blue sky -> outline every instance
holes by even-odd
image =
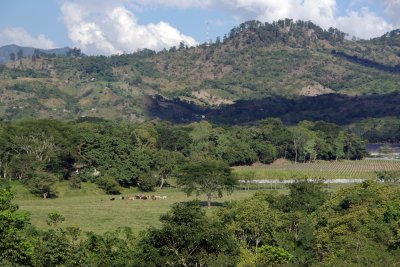
[[[335,27],[354,36],[366,39],[382,35],[386,32],[400,27],[400,0],[260,0],[111,0],[1,0],[0,5],[0,45],[14,44],[44,48],[71,46],[80,47],[86,54],[115,54],[125,52],[133,52],[138,49],[147,48],[158,50],[179,44],[182,40],[190,45],[206,42],[207,30],[211,39],[224,35],[233,27],[246,20],[255,19],[265,22],[270,22],[287,17],[295,19],[310,20],[324,28]]]

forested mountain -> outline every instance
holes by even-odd
[[[197,121],[205,118],[224,123],[249,122],[268,117],[280,117],[283,121],[291,123],[305,119],[330,121],[341,124],[347,124],[371,117],[397,116],[400,98],[398,94],[400,86],[400,30],[393,31],[381,37],[369,40],[346,40],[346,34],[336,29],[324,30],[312,22],[285,20],[272,23],[263,23],[256,21],[248,21],[232,29],[228,34],[212,43],[188,48],[185,44],[158,52],[145,49],[132,54],[105,56],[83,56],[77,48],[70,51],[67,56],[61,56],[38,53],[30,57],[12,61],[0,67],[1,117],[8,120],[29,116],[34,117],[65,119],[74,119],[82,117],[95,117],[133,121],[141,121],[162,116],[177,122]],[[372,113],[370,105],[374,107]]]

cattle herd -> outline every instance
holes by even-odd
[[[133,196],[121,196],[117,198],[114,197],[109,200],[113,201],[117,199],[122,200],[149,200],[166,199],[167,197],[167,196],[149,195],[137,195]]]

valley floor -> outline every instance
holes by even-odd
[[[77,226],[84,231],[92,231],[96,233],[102,233],[108,231],[112,231],[119,227],[131,227],[135,233],[137,233],[150,227],[156,227],[160,225],[159,219],[160,215],[165,214],[170,208],[173,203],[196,199],[195,195],[188,198],[186,194],[177,189],[165,189],[147,193],[137,191],[136,189],[125,189],[121,195],[117,196],[106,195],[93,184],[85,183],[82,184],[82,189],[76,190],[69,189],[67,183],[61,183],[58,188],[59,198],[45,200],[31,195],[22,185],[17,184],[12,187],[15,195],[15,202],[19,205],[20,210],[27,211],[31,214],[31,220],[32,224],[42,229],[47,229],[48,227],[46,223],[47,215],[52,212],[57,212],[64,216],[66,220],[60,225],[64,227],[71,226]],[[240,200],[251,196],[256,192],[253,190],[237,190],[231,194],[218,199],[213,199],[213,205],[216,207],[220,206],[224,201],[235,200]],[[166,199],[148,200],[121,200],[120,196],[134,196],[139,194],[146,195],[153,195],[166,196]],[[206,207],[205,196],[199,196],[197,199],[203,202]],[[114,197],[116,200],[109,200]]]
[[[25,187],[18,183],[13,183],[13,189],[15,196],[15,200],[19,205],[21,210],[28,211],[31,215],[32,224],[42,229],[48,228],[46,221],[48,214],[55,211],[63,215],[66,219],[61,226],[76,226],[85,231],[92,231],[98,233],[114,230],[119,227],[130,227],[136,233],[151,227],[160,226],[159,217],[168,211],[173,203],[191,200],[196,198],[205,203],[205,196],[188,196],[177,188],[167,188],[154,192],[144,193],[134,189],[123,189],[122,195],[116,196],[107,195],[95,185],[90,183],[83,183],[81,189],[70,189],[66,181],[58,184],[58,198],[45,200],[34,196]],[[354,179],[376,179],[375,172],[385,170],[400,171],[400,161],[378,160],[364,160],[360,161],[350,161],[302,163],[295,164],[290,162],[283,161],[270,165],[261,165],[236,167],[234,171],[240,179],[250,174],[252,179],[277,179],[281,181],[296,178],[314,178],[337,179],[349,178]],[[278,191],[280,193],[287,193],[287,187],[283,183],[263,184],[250,183],[245,185],[243,184],[232,194],[219,199],[213,199],[213,209],[218,208],[225,201],[246,199],[251,196],[258,190]],[[131,197],[142,194],[165,196],[165,199],[149,200],[122,200],[120,196]],[[351,186],[351,184],[327,184],[327,191],[334,191],[344,187]]]

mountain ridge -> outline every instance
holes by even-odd
[[[22,58],[31,57],[35,54],[35,51],[45,54],[52,55],[67,55],[70,50],[72,50],[71,48],[67,47],[48,49],[37,48],[31,47],[21,46],[14,44],[8,44],[10,45],[5,45],[0,47],[0,64],[4,64],[9,62],[12,61],[10,57],[13,52],[15,57],[21,49],[22,53]]]
[[[208,109],[217,109],[224,106],[232,106],[239,101],[250,101],[278,97],[290,99],[335,94],[351,96],[372,95],[385,95],[400,92],[400,77],[397,72],[400,65],[400,45],[398,31],[394,31],[376,39],[368,40],[347,40],[345,34],[334,28],[326,30],[310,22],[286,20],[270,23],[250,21],[233,28],[226,36],[211,43],[188,48],[183,44],[160,52],[144,49],[132,54],[105,56],[83,56],[79,53],[68,56],[52,57],[47,55],[10,62],[3,66],[0,75],[0,83],[3,96],[0,111],[1,116],[6,119],[13,119],[26,116],[51,117],[63,119],[75,119],[82,116],[137,121],[155,118],[148,104],[152,96],[158,96],[167,100],[161,104],[172,109],[179,109],[176,104],[172,105],[170,100],[178,99],[181,106],[185,103]],[[309,101],[305,110],[313,110]]]

